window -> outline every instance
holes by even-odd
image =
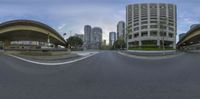
[[[140,20],[147,20],[147,18],[143,18]]]
[[[138,26],[139,24],[140,23],[135,23],[134,26]]]
[[[163,25],[160,25],[160,29],[167,29],[167,27]]]
[[[157,23],[157,21],[150,21],[150,23]]]
[[[137,34],[134,34],[134,38],[137,38],[139,35],[139,33],[135,33]]]
[[[135,27],[134,30],[135,31],[139,30],[139,27]]]
[[[160,24],[167,24],[166,21],[160,21]]]
[[[166,36],[166,32],[160,32],[160,36],[163,37],[161,36]]]
[[[174,24],[172,23],[168,23],[169,26],[174,26]]]
[[[134,20],[134,22],[138,22],[140,20]]]
[[[142,32],[141,33],[142,38],[144,36],[148,36],[148,32],[146,31]]]
[[[132,39],[132,35],[129,35],[128,38],[131,39]]]
[[[153,20],[157,20],[157,18],[150,18]]]
[[[143,21],[143,22],[140,23],[142,24],[147,24],[148,22],[147,21]]]
[[[151,25],[150,28],[158,28],[158,26],[156,25]]]
[[[173,38],[174,34],[173,36],[173,33],[169,33],[169,37],[172,38]]]
[[[157,31],[150,31],[150,36],[157,36]]]
[[[174,28],[170,27],[169,28],[170,31],[174,31]]]
[[[141,29],[147,29],[149,27],[146,25],[144,26],[142,26]]]

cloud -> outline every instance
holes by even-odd
[[[66,33],[71,34],[68,32],[72,31],[71,35],[72,35],[76,33],[83,33],[84,25],[88,24],[94,26],[92,27],[97,26],[102,28],[104,33],[102,38],[108,40],[108,33],[112,31],[116,31],[116,26],[118,21],[123,20],[125,21],[125,15],[126,11],[125,6],[128,4],[132,3],[145,2],[149,2],[149,0],[93,0],[1,0],[0,3],[1,8],[0,11],[1,14],[0,21],[1,22],[14,19],[30,19],[42,22],[48,24],[62,34],[62,33]],[[189,30],[189,26],[192,24],[199,23],[200,21],[199,17],[200,13],[197,13],[200,9],[199,5],[200,1],[196,0],[181,0],[181,2],[178,0],[165,0],[161,2],[169,2],[172,3],[177,4],[178,16],[177,21],[178,19],[178,33],[186,32]],[[159,0],[151,0],[151,2],[160,2]]]
[[[63,24],[57,28],[60,30],[63,29],[66,25],[67,24]]]

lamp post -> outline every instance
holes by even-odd
[[[49,32],[48,35],[48,40],[47,38],[48,48],[50,45],[50,41]]]
[[[165,26],[167,26],[168,22],[168,18],[164,18],[162,23],[160,19],[159,22],[160,23],[158,23],[160,35],[162,38],[162,47],[163,55],[165,55],[165,44],[164,37],[166,33],[165,31],[164,33],[164,27],[166,30]],[[163,24],[163,22],[164,22],[164,23]]]

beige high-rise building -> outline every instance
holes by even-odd
[[[174,48],[175,50],[176,46],[176,40],[177,24],[177,20],[176,16],[177,14],[176,9],[176,5],[172,4],[158,3],[143,3],[139,4],[131,4],[126,7],[126,28],[127,26],[126,33],[130,34],[128,36],[128,46],[131,47],[143,47],[141,46],[149,47],[147,46],[151,47],[153,46],[160,47],[164,45],[166,47]]]

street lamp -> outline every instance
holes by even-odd
[[[160,33],[160,34],[162,38],[162,45],[163,55],[165,55],[165,44],[164,37],[166,33],[164,30],[164,27],[166,30],[165,26],[168,26],[165,24],[168,24],[168,18],[164,18],[162,21],[163,21],[162,23],[161,21],[160,19],[158,24]]]
[[[48,48],[50,45],[50,41],[49,32],[48,35],[48,40],[47,38]]]

